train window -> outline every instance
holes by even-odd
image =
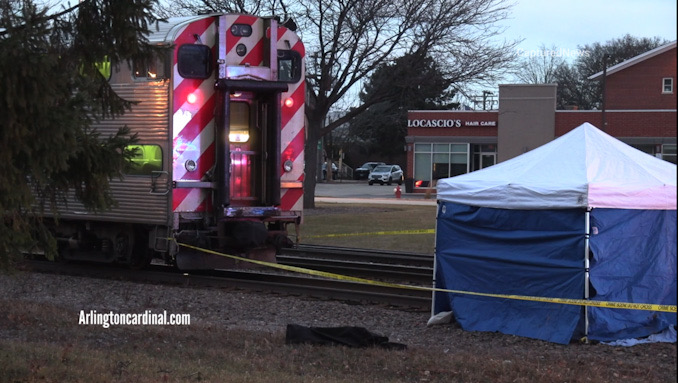
[[[144,80],[157,80],[169,78],[167,74],[165,54],[158,54],[148,60],[138,60],[133,62],[133,75],[135,79]]]
[[[242,102],[231,102],[230,107],[230,115],[229,142],[234,143],[244,143],[249,141],[250,135],[249,126],[250,128],[250,111],[249,104]]]
[[[278,50],[278,80],[280,81],[293,83],[298,82],[301,78],[301,56],[298,52],[290,50]]]
[[[103,60],[99,62],[95,63],[96,66],[99,71],[106,80],[110,80],[111,76],[111,62],[109,57],[108,56],[104,56]]]
[[[199,44],[184,44],[178,48],[177,58],[178,74],[185,78],[204,79],[209,77],[212,71],[212,51],[208,46]]]
[[[135,154],[132,160],[132,168],[126,173],[129,175],[152,175],[152,171],[161,171],[163,167],[162,160],[162,150],[159,145],[145,144],[140,145],[129,145],[126,149],[135,150]]]

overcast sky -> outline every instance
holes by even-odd
[[[538,51],[542,45],[549,49],[553,47],[564,53],[564,57],[570,62],[575,59],[578,47],[598,42],[603,43],[629,34],[635,37],[657,37],[670,41],[676,40],[677,21],[676,10],[676,0],[565,0],[561,1],[547,0],[505,0],[514,3],[508,19],[500,25],[506,29],[500,38],[510,41],[520,39],[525,39],[517,48],[523,52]],[[66,3],[66,0],[44,0],[50,3]],[[78,0],[70,0],[71,5]]]
[[[553,46],[564,51],[575,50],[580,46],[597,42],[603,43],[629,34],[635,37],[658,37],[671,41],[676,40],[677,21],[675,0],[569,0],[563,1],[541,0],[515,0],[509,19],[503,23],[506,29],[503,37],[509,40],[523,38],[519,48],[527,50],[539,48],[542,44],[549,48]]]
[[[501,25],[505,30],[498,38],[509,41],[523,39],[516,49],[519,55],[540,55],[542,45],[549,49],[554,48],[571,64],[576,58],[580,47],[598,42],[603,44],[610,40],[620,38],[627,34],[637,38],[656,37],[669,41],[676,40],[677,21],[675,0],[567,0],[563,1],[543,0],[505,0],[514,3],[509,16]],[[466,89],[466,96],[476,97],[486,90],[497,96],[498,85],[476,85]],[[503,79],[497,84],[504,84],[517,82],[512,76],[508,75]],[[469,104],[469,100],[458,94],[460,103]]]

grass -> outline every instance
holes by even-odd
[[[610,359],[600,355],[563,356],[557,353],[501,348],[494,349],[490,343],[482,353],[463,351],[443,353],[419,349],[392,351],[375,348],[359,349],[332,346],[284,345],[284,335],[231,330],[195,325],[180,328],[156,327],[112,327],[107,329],[78,326],[73,320],[71,311],[48,304],[37,304],[0,299],[1,324],[0,334],[13,336],[0,338],[0,382],[233,382],[237,383],[296,382],[350,383],[363,382],[616,382],[675,381],[675,369],[671,372],[622,358]]]
[[[418,231],[435,229],[436,206],[404,205],[358,205],[332,204],[318,204],[313,212],[305,216],[301,229],[300,242],[306,244],[316,244],[373,249],[404,251],[419,253],[433,254],[434,248],[434,233],[423,234]]]
[[[676,345],[643,345],[628,349],[603,349],[578,345],[554,346],[531,340],[514,342],[512,337],[490,334],[466,333],[463,344],[446,352],[417,348],[398,351],[377,348],[357,349],[334,346],[285,345],[284,334],[255,332],[199,323],[178,327],[144,326],[114,326],[108,329],[78,325],[71,308],[50,303],[15,300],[6,292],[0,291],[0,382],[233,382],[237,383],[298,382],[344,383],[385,382],[674,382],[676,378]],[[383,206],[357,206],[319,204],[317,209],[308,212],[302,228],[302,243],[308,243],[432,253],[434,234],[333,236],[331,235],[429,229],[435,226],[435,207],[395,205]],[[462,331],[451,328],[436,331]]]

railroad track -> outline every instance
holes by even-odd
[[[104,278],[144,283],[154,283],[203,288],[230,288],[251,290],[268,293],[299,295],[320,299],[330,299],[358,303],[383,304],[407,310],[429,310],[431,303],[431,292],[424,290],[397,288],[373,284],[358,283],[350,281],[321,278],[295,273],[281,273],[262,268],[247,270],[217,270],[202,272],[183,273],[172,267],[161,265],[152,265],[144,270],[134,270],[110,265],[86,263],[57,263],[27,260],[22,267],[31,271],[57,273],[87,277]],[[343,265],[343,271],[350,276],[362,275],[374,279],[377,268],[371,271],[358,264],[352,271],[350,265]],[[316,259],[315,267],[338,271],[331,261],[325,267]],[[427,282],[419,286],[430,286],[431,281],[430,271]],[[394,274],[385,273],[389,278],[393,281]],[[324,251],[330,259],[329,248]],[[401,273],[396,277],[403,277],[407,273]],[[400,281],[411,281],[412,279],[400,279]],[[310,266],[309,260],[305,265]]]
[[[397,251],[368,249],[342,247],[318,245],[301,244],[294,248],[283,248],[281,251],[283,255],[289,254],[302,255],[309,257],[328,259],[336,259],[340,258],[345,261],[370,262],[385,264],[389,264],[406,265],[420,267],[433,267],[433,256],[429,254],[413,253]]]
[[[374,279],[382,281],[405,282],[414,283],[418,285],[429,286],[432,280],[433,272],[433,256],[426,254],[414,254],[401,252],[334,247],[311,245],[300,245],[295,248],[282,249],[277,256],[277,263],[343,275]]]

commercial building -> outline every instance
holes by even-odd
[[[415,191],[424,191],[434,186],[436,180],[478,170],[509,159],[536,148],[568,132],[585,122],[589,122],[614,137],[651,155],[676,163],[677,102],[675,86],[677,67],[675,41],[608,68],[604,76],[602,72],[590,76],[591,80],[605,81],[605,101],[602,110],[556,110],[556,84],[528,85],[499,85],[499,105],[497,110],[483,111],[448,111],[418,110],[408,111],[408,134],[406,138],[408,187]]]

